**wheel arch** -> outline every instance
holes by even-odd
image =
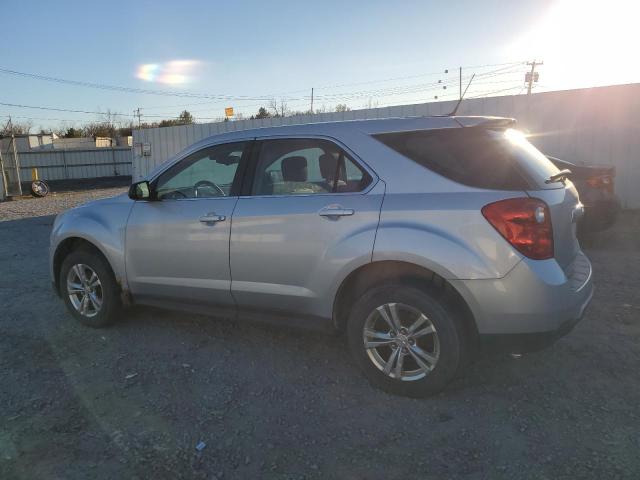
[[[341,283],[334,300],[333,311],[333,324],[337,331],[344,331],[351,305],[368,289],[386,283],[396,283],[409,285],[434,292],[448,304],[446,305],[460,315],[465,330],[474,341],[478,339],[478,331],[476,321],[470,308],[464,298],[453,285],[444,278],[428,268],[404,261],[383,260],[364,264],[351,272]]]
[[[111,263],[105,254],[96,244],[85,238],[77,236],[70,236],[61,241],[57,246],[53,258],[53,276],[55,284],[55,289],[60,295],[60,271],[65,258],[72,252],[81,249],[88,250],[100,256],[108,266],[115,278],[117,283],[120,284]]]

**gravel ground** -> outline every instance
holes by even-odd
[[[169,478],[173,479],[318,478],[381,479],[396,478],[553,479],[640,478],[640,342],[640,215],[621,217],[621,247],[604,248],[596,240],[588,253],[593,260],[597,291],[585,318],[572,333],[547,350],[518,359],[483,356],[443,393],[424,401],[395,397],[373,389],[353,367],[344,339],[151,309],[130,310],[114,327],[94,331],[76,324],[50,289],[47,266],[47,243],[53,217],[27,218],[0,223],[0,479]],[[74,195],[52,207],[52,212],[80,200]]]
[[[113,188],[98,188],[76,192],[65,192],[59,193],[53,192],[45,198],[21,197],[11,201],[0,202],[0,222],[28,217],[37,217],[51,215],[56,215],[65,210],[76,206],[91,200],[113,196],[127,191],[127,187],[117,187]]]

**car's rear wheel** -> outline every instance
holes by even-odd
[[[118,287],[111,269],[102,256],[88,249],[80,249],[69,254],[62,263],[59,282],[61,294],[68,309],[73,316],[83,324],[93,327],[102,327],[111,323],[117,318],[122,306]]]
[[[423,397],[439,392],[453,379],[462,363],[463,353],[463,328],[458,328],[456,318],[436,295],[413,287],[400,285],[385,285],[368,290],[353,306],[348,322],[347,330],[350,349],[358,366],[373,385],[391,393],[414,397]]]

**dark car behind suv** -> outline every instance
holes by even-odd
[[[616,171],[614,166],[588,165],[581,162],[571,162],[550,156],[546,156],[561,170],[568,168],[571,172],[571,179],[579,193],[581,202],[585,205],[585,213],[578,225],[578,235],[606,229],[614,223],[620,207],[619,201],[615,194],[615,181]]]

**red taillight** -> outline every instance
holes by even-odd
[[[597,175],[588,178],[586,183],[590,186],[594,188],[603,189],[609,192],[613,193],[614,187],[614,183],[612,175]]]
[[[515,248],[524,255],[530,258],[539,260],[552,258],[554,254],[553,235],[550,212],[546,203],[541,200],[533,198],[512,198],[485,205],[482,209],[482,214],[497,231]]]

